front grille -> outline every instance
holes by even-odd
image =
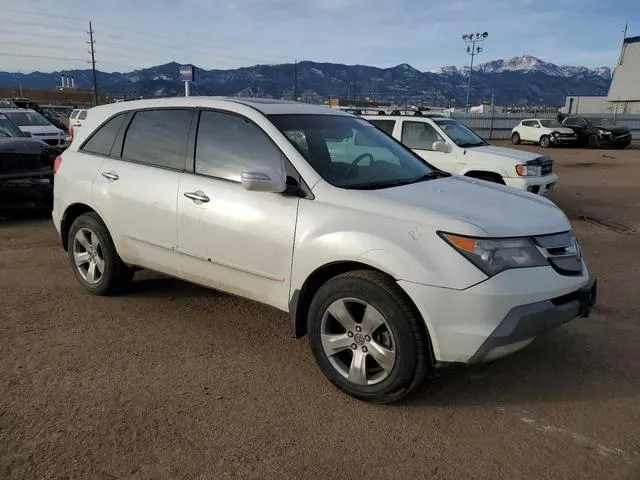
[[[548,163],[543,163],[541,167],[541,174],[543,175],[547,175],[552,173],[553,167],[553,163],[551,162],[546,162]]]
[[[630,140],[631,136],[631,134],[622,134],[624,135],[615,136],[615,139],[618,140]]]
[[[580,248],[576,240],[570,232],[565,232],[560,234],[533,237],[534,243],[543,256],[547,259],[550,265],[559,273],[563,275],[570,276],[580,275],[582,272],[582,256]]]
[[[0,153],[0,174],[7,173],[19,173],[42,168],[44,166],[42,162],[40,154],[30,154],[8,153]]]
[[[559,136],[562,137],[574,137],[574,134],[568,133],[560,133]]]

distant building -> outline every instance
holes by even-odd
[[[613,77],[607,96],[566,96],[565,106],[561,109],[563,113],[598,114],[640,114],[640,36],[624,38],[618,62],[613,71]]]
[[[624,40],[618,63],[615,68],[611,85],[607,97],[608,102],[612,102],[618,113],[640,113],[640,36],[636,36]]]

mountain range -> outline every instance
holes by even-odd
[[[389,68],[303,61],[296,64],[258,65],[227,70],[195,68],[195,81],[191,88],[191,95],[219,95],[293,98],[295,92],[303,101],[319,102],[330,96],[344,98],[370,98],[398,103],[437,105],[447,105],[454,99],[457,106],[464,106],[470,67],[446,66],[424,73],[405,63]],[[613,72],[607,67],[591,69],[580,66],[560,66],[526,55],[502,60],[496,60],[473,66],[470,103],[475,104],[489,100],[495,93],[495,103],[502,105],[564,105],[566,95],[607,95]],[[99,92],[113,97],[130,99],[182,95],[185,89],[179,78],[179,63],[171,62],[166,64],[128,72],[97,72]],[[61,72],[20,74],[21,85],[26,88],[51,89],[60,85]],[[92,84],[91,70],[70,70],[63,73],[74,77],[76,88],[89,89]],[[0,87],[16,87],[17,81],[15,73],[0,72]],[[294,77],[297,77],[297,89],[294,89]]]

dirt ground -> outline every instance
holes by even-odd
[[[49,218],[14,214],[0,224],[0,479],[227,479],[236,478],[523,479],[640,479],[640,153],[640,147],[624,151],[568,149],[544,150],[554,157],[561,182],[551,198],[569,215],[585,252],[592,275],[599,277],[599,303],[591,318],[575,320],[540,339],[520,353],[491,365],[446,370],[402,402],[391,406],[371,406],[352,399],[334,389],[315,366],[306,340],[292,340],[287,314],[257,304],[148,273],[138,274],[132,293],[116,298],[97,298],[85,293],[76,281]]]

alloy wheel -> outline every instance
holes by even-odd
[[[85,227],[78,230],[74,237],[72,249],[75,266],[82,278],[87,282],[91,284],[97,284],[103,277],[105,268],[104,253],[99,238],[93,231]]]
[[[388,377],[395,365],[397,352],[394,337],[389,325],[381,313],[371,305],[364,301],[354,298],[343,298],[332,303],[324,313],[321,322],[321,341],[324,352],[331,364],[338,373],[348,380],[359,385],[373,385],[379,383]]]

